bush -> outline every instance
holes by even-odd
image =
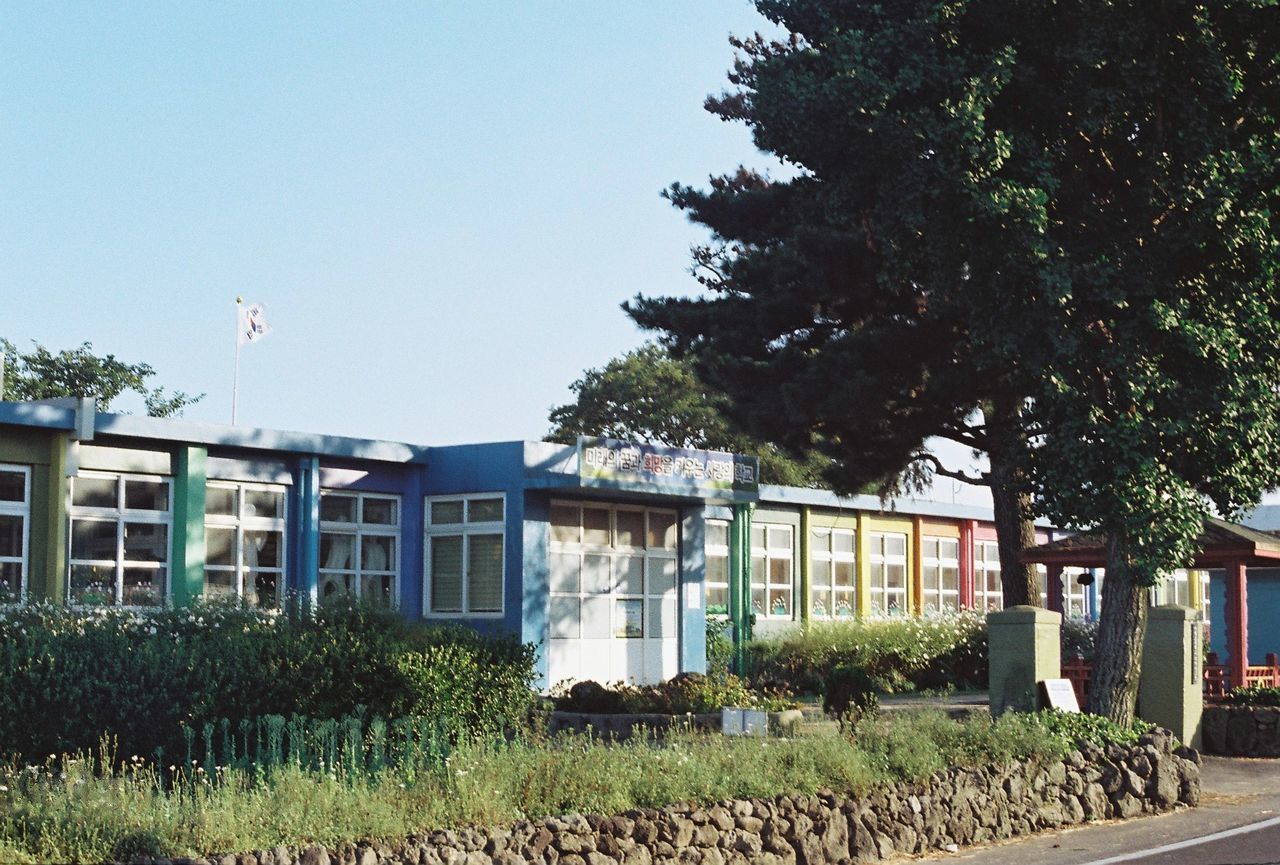
[[[1110,744],[1129,745],[1136,744],[1140,736],[1156,729],[1155,725],[1137,718],[1131,726],[1123,726],[1105,717],[1086,713],[1064,712],[1057,710],[1045,710],[1033,716],[1040,725],[1051,735],[1057,738],[1067,747],[1076,747],[1083,742],[1101,746]]]
[[[1236,688],[1229,692],[1226,698],[1226,702],[1237,705],[1273,707],[1271,706],[1280,706],[1280,688],[1272,687],[1255,686]]]
[[[682,673],[666,682],[650,685],[634,685],[619,683],[607,688],[593,681],[576,682],[567,690],[553,695],[556,708],[563,711],[594,713],[675,714],[702,714],[716,712],[725,707],[754,708],[778,711],[792,706],[787,694],[778,692],[760,692],[751,690],[743,680],[731,674],[708,676],[692,673]]]
[[[185,749],[180,728],[230,720],[233,724],[267,715],[341,718],[363,707],[371,715],[394,717],[425,714],[446,716],[456,732],[485,733],[520,723],[528,707],[533,673],[533,649],[508,638],[482,636],[465,628],[435,628],[409,623],[396,612],[340,602],[295,615],[273,614],[221,604],[204,604],[143,615],[114,610],[75,611],[55,605],[34,605],[0,610],[0,746],[7,754],[31,757],[92,748],[105,733],[116,738],[121,755],[152,755],[158,748],[173,756]]]
[[[987,679],[987,635],[985,621],[970,613],[954,616],[815,623],[777,637],[752,641],[749,645],[752,667],[751,679],[756,685],[785,688],[798,693],[821,694],[826,681],[836,667],[857,667],[864,670],[878,689],[889,692],[928,688],[985,687]]]
[[[1062,659],[1078,658],[1090,660],[1094,658],[1098,626],[1098,621],[1069,618],[1063,617],[1060,634],[1061,654]]]

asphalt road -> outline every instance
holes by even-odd
[[[971,865],[1171,865],[1280,865],[1280,761],[1206,757],[1202,772],[1202,803],[1195,809],[1182,809],[1164,815],[1101,823],[980,847],[962,849],[955,854],[938,853],[923,858],[929,861],[950,861]],[[1237,832],[1212,840],[1212,836],[1260,823],[1269,824],[1255,831]]]

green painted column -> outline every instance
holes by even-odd
[[[746,660],[746,644],[750,637],[750,555],[751,505],[738,503],[733,510],[734,516],[730,527],[729,572],[729,612],[733,644],[733,671],[740,675],[745,674]]]
[[[806,506],[801,508],[800,517],[800,537],[798,546],[799,558],[799,574],[798,597],[795,603],[799,609],[799,621],[806,626],[810,622],[811,614],[811,552],[810,548],[811,538],[811,509]]]
[[[60,432],[49,436],[47,466],[34,466],[32,482],[32,516],[29,541],[31,571],[28,576],[28,595],[31,599],[62,603],[66,601],[67,569],[67,546],[69,482],[67,471],[68,433]]]
[[[177,449],[174,459],[174,490],[171,597],[174,606],[189,603],[202,595],[206,554],[205,519],[205,491],[207,476],[207,449],[199,447],[182,446]]]

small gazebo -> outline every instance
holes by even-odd
[[[1224,613],[1228,659],[1224,689],[1251,684],[1255,681],[1272,684],[1274,673],[1271,667],[1259,668],[1253,676],[1248,661],[1248,615],[1247,568],[1252,567],[1280,567],[1280,537],[1241,525],[1210,517],[1196,541],[1197,554],[1190,566],[1199,569],[1223,570],[1226,603]],[[1022,555],[1025,562],[1045,564],[1051,576],[1065,567],[1100,568],[1106,564],[1105,536],[1100,533],[1082,533],[1057,540],[1033,548]]]

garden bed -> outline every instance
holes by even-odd
[[[719,734],[722,730],[722,712],[678,714],[644,713],[587,713],[556,710],[547,714],[548,728],[551,733],[571,732],[583,734],[589,732],[611,741],[627,741],[638,733],[660,737],[672,731],[683,731]],[[790,735],[795,732],[804,717],[800,709],[791,709],[765,713],[770,734]]]

